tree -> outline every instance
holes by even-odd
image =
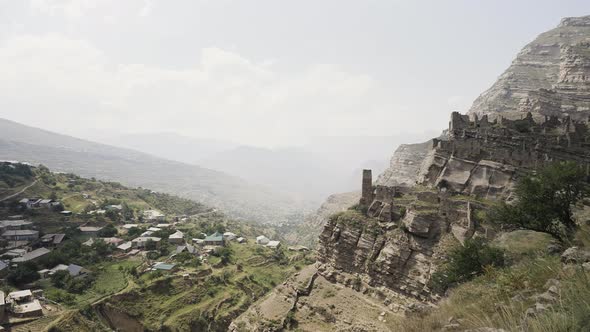
[[[482,238],[476,238],[465,241],[464,246],[459,246],[453,249],[449,253],[448,262],[442,266],[440,270],[434,273],[431,278],[430,285],[435,292],[444,292],[450,285],[467,281],[484,272],[486,267],[491,266],[499,267],[504,266],[504,253],[501,249],[489,246]]]
[[[233,255],[233,251],[230,248],[226,247],[222,247],[218,249],[217,249],[214,254],[220,258],[223,265],[226,265],[231,262],[231,259]]]
[[[32,262],[26,262],[17,266],[17,268],[13,270],[8,274],[7,279],[11,284],[18,285],[26,284],[34,281],[39,279],[41,277],[37,271],[37,266]]]
[[[108,224],[100,230],[98,232],[98,236],[101,237],[112,237],[116,235],[117,235],[118,231],[117,230],[113,224],[110,223]]]
[[[560,241],[564,241],[570,238],[577,228],[572,211],[572,206],[589,195],[588,185],[584,170],[576,162],[555,162],[542,169],[535,175],[530,175],[523,178],[516,184],[515,193],[517,199],[514,204],[503,203],[491,211],[490,216],[491,221],[502,225],[515,227],[547,233]]]

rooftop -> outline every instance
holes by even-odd
[[[82,232],[97,232],[101,230],[102,228],[103,227],[86,226],[80,226],[79,229]]]
[[[7,230],[1,235],[4,236],[21,236],[34,235],[39,233],[39,231],[33,230]]]
[[[12,259],[12,262],[15,263],[24,262],[32,260],[42,256],[49,253],[50,251],[49,249],[43,248],[39,248],[25,254],[23,256]]]
[[[220,232],[216,232],[208,236],[203,240],[206,242],[216,242],[223,241],[223,234],[219,233]]]
[[[159,270],[172,270],[175,266],[175,264],[170,264],[158,262],[159,263],[154,264],[153,268]]]
[[[12,292],[8,294],[7,298],[15,299],[24,298],[22,297],[32,296],[32,293],[30,289],[25,289],[27,290],[21,290]]]

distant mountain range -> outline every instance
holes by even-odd
[[[232,142],[188,137],[170,133],[128,135],[100,139],[106,143],[130,148],[164,158],[203,166],[237,176],[251,183],[263,185],[278,191],[285,192],[301,200],[312,200],[317,205],[332,193],[349,191],[358,189],[359,177],[362,168],[372,168],[376,175],[387,168],[390,162],[382,157],[391,154],[401,142],[422,141],[434,133],[426,133],[422,135],[402,135],[363,137],[346,136],[334,137],[315,137],[310,142],[298,147],[274,148],[264,148],[240,145]]]
[[[287,194],[270,190],[268,187],[253,185],[242,179],[220,172],[194,165],[166,159],[141,152],[88,141],[24,125],[0,118],[0,159],[25,161],[35,164],[43,164],[56,171],[73,172],[85,177],[95,177],[99,179],[117,181],[127,185],[148,187],[158,191],[173,193],[199,201],[212,206],[219,207],[232,216],[267,222],[280,222],[286,216],[308,210],[313,207],[312,203],[297,199]],[[162,143],[161,147],[168,145],[170,149],[179,146],[171,143]]]

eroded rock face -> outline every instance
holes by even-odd
[[[376,185],[393,186],[397,186],[402,185],[411,186],[415,185],[418,178],[418,174],[424,159],[430,150],[430,145],[429,141],[424,143],[416,144],[404,144],[399,146],[394,153],[391,159],[389,168],[380,175],[376,181]]]
[[[462,241],[473,236],[476,225],[471,221],[471,203],[441,193],[418,191],[407,191],[403,193],[397,192],[395,200],[405,203],[406,210],[404,214],[387,221],[368,216],[362,212],[350,210],[333,216],[325,226],[320,238],[318,258],[322,265],[320,272],[329,280],[344,283],[352,282],[339,274],[360,275],[366,284],[372,287],[384,287],[395,292],[400,298],[426,301],[430,299],[428,284],[431,274],[439,263],[444,250],[445,239],[453,241],[452,227],[461,227],[467,230],[460,235]]]
[[[558,27],[542,34],[529,44],[520,52],[507,70],[502,74],[494,85],[475,100],[469,113],[473,114],[494,116],[498,114],[510,118],[520,118],[527,112],[532,112],[534,116],[555,115],[568,115],[576,119],[587,118],[590,113],[588,94],[589,65],[590,61],[588,50],[588,35],[590,35],[590,16],[565,18]]]

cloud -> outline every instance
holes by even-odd
[[[0,116],[43,127],[75,134],[86,132],[91,129],[111,129],[125,132],[176,131],[186,135],[229,139],[244,143],[261,145],[296,144],[311,136],[326,135],[371,135],[387,133],[392,129],[402,129],[393,96],[371,77],[350,72],[336,65],[320,64],[309,66],[297,72],[281,72],[269,61],[256,62],[237,53],[215,47],[203,48],[194,65],[180,69],[170,69],[153,65],[116,63],[88,41],[68,38],[58,33],[32,36],[17,36],[0,43],[0,107]]]

